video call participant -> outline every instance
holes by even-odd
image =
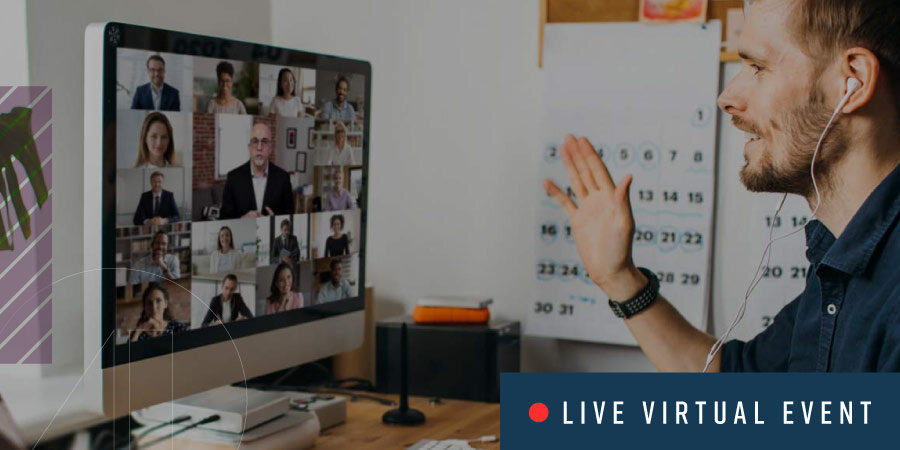
[[[154,54],[149,57],[146,63],[147,72],[150,82],[143,85],[138,86],[134,93],[131,108],[132,109],[175,111],[180,111],[180,100],[179,91],[175,88],[164,82],[165,78],[165,61],[160,55]]]
[[[240,253],[233,247],[233,235],[231,230],[228,226],[224,226],[219,229],[217,240],[217,247],[210,255],[210,273],[218,273],[233,270],[235,269],[235,260],[240,257]]]
[[[282,262],[291,264],[297,262],[299,255],[299,243],[297,237],[291,233],[291,222],[286,219],[280,223],[281,234],[274,240],[270,256],[270,264],[276,264]]]
[[[293,291],[294,277],[291,265],[282,262],[276,268],[270,288],[270,294],[266,302],[266,314],[271,314],[304,307],[306,306],[302,293]]]
[[[330,217],[330,224],[333,234],[326,239],[325,252],[325,257],[345,255],[349,254],[349,237],[343,231],[345,219],[342,214],[337,214]]]
[[[338,166],[355,165],[361,164],[354,156],[351,147],[347,141],[347,133],[346,126],[341,122],[336,122],[334,126],[334,140],[333,144],[325,149],[320,165]]]
[[[168,245],[168,239],[167,234],[163,231],[157,231],[152,239],[150,255],[145,256],[135,261],[132,268],[129,272],[129,276],[130,284],[138,284],[146,282],[160,282],[164,279],[174,280],[181,277],[180,270],[180,262],[178,256],[167,253]]]
[[[329,281],[321,285],[317,297],[318,303],[322,303],[339,300],[351,297],[351,289],[349,283],[341,278],[343,268],[340,259],[334,259],[329,262],[330,274]]]
[[[246,114],[246,110],[242,101],[232,95],[233,82],[234,78],[234,68],[232,64],[226,61],[222,61],[216,66],[217,84],[217,95],[208,102],[207,108],[206,112],[210,114],[219,113]]]
[[[804,226],[810,270],[804,291],[781,310],[767,328],[749,341],[731,340],[708,362],[716,338],[692,326],[658,291],[654,273],[637,269],[632,258],[634,222],[629,194],[631,175],[614,184],[605,166],[586,138],[567,137],[561,155],[576,199],[570,198],[548,179],[544,185],[569,215],[578,252],[590,277],[614,302],[630,302],[638,309],[624,321],[651,362],[661,371],[700,372],[709,362],[709,372],[894,372],[900,370],[900,305],[900,171],[900,44],[895,25],[900,22],[900,2],[879,0],[754,0],[749,6],[738,43],[743,67],[718,98],[719,107],[732,117],[734,125],[748,134],[740,180],[749,191],[802,195],[817,218]]]
[[[175,150],[172,125],[164,114],[157,112],[152,112],[145,116],[140,133],[138,153],[134,168],[148,168],[152,169],[173,166]]]
[[[342,174],[340,169],[333,174],[333,187],[326,196],[324,200],[324,211],[337,211],[355,209],[357,205],[347,189],[344,188],[342,182]]]
[[[348,79],[342,76],[338,78],[335,87],[335,99],[330,101],[326,102],[319,117],[323,119],[328,119],[351,120],[355,119],[355,109],[347,100],[350,88]]]
[[[142,193],[138,206],[133,217],[133,225],[139,225],[147,224],[156,225],[163,225],[180,221],[180,214],[172,192],[163,189],[164,177],[162,173],[157,171],[152,173],[150,178],[152,190]]]
[[[136,325],[129,338],[131,342],[142,341],[147,339],[179,333],[188,330],[187,325],[172,318],[169,308],[170,295],[167,289],[159,283],[151,283],[143,293],[142,304],[142,311]]]
[[[248,162],[228,172],[223,192],[221,219],[260,217],[267,215],[280,215],[293,213],[294,202],[289,174],[269,161],[274,143],[269,126],[263,123],[256,123],[251,130],[251,138],[247,146],[250,157]]]
[[[238,280],[236,275],[232,274],[227,274],[223,280],[223,288],[222,293],[213,297],[210,302],[209,309],[200,326],[204,327],[253,318],[253,314],[250,311],[239,292],[235,292],[238,286]]]
[[[279,72],[278,76],[277,91],[276,95],[272,100],[269,106],[268,115],[275,116],[304,117],[304,107],[300,99],[295,93],[295,88],[296,84],[293,72],[287,68],[282,68]]]

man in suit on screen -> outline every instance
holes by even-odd
[[[250,140],[248,144],[249,161],[228,172],[223,192],[223,198],[220,219],[245,218],[289,214],[293,213],[293,197],[289,174],[269,160],[273,150],[274,143],[269,125],[259,122],[252,127]]]
[[[145,224],[162,225],[180,221],[180,214],[172,192],[163,189],[164,175],[158,171],[151,174],[151,190],[143,193],[133,217],[133,221],[134,225],[141,225]]]
[[[133,97],[131,108],[132,109],[171,111],[180,111],[180,104],[179,91],[175,88],[164,82],[165,78],[165,62],[160,55],[154,54],[149,57],[146,63],[146,67],[150,82],[142,85],[137,88]]]

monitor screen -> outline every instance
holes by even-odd
[[[104,46],[103,119],[103,266],[117,269],[103,272],[103,368],[363,309],[370,73],[367,62],[249,43],[122,24],[110,24]]]

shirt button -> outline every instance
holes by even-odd
[[[827,313],[832,316],[836,314],[837,310],[837,309],[836,305],[832,304],[829,304],[826,309]]]

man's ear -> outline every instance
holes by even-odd
[[[870,102],[875,92],[879,76],[881,69],[879,60],[870,50],[859,47],[855,47],[845,51],[841,63],[841,74],[845,80],[852,77],[857,79],[861,82],[861,86],[853,93],[842,110],[842,113],[847,114],[853,113]],[[841,96],[846,95],[846,84]]]

